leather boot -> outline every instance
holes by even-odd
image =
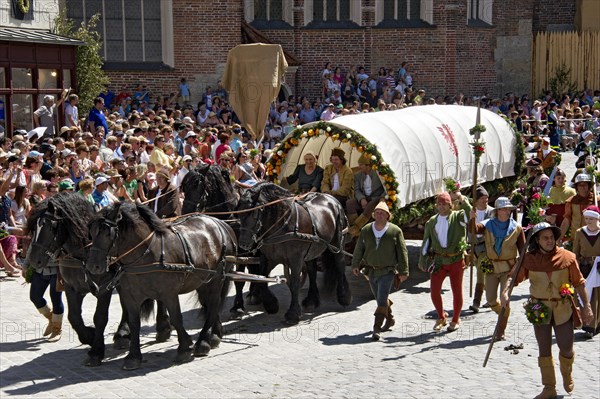
[[[363,214],[362,214],[358,216],[353,225],[349,228],[348,233],[352,235],[354,237],[358,237],[361,229],[365,224],[369,222],[369,217],[368,217]]]
[[[348,221],[348,225],[351,226],[352,226],[358,217],[358,214],[356,213],[349,213],[347,216]]]
[[[376,341],[380,339],[380,335],[382,331],[382,325],[386,316],[388,311],[387,306],[383,306],[385,307],[377,307],[377,308],[374,315],[375,317],[373,329],[372,340]]]
[[[483,284],[476,284],[473,302],[473,304],[468,308],[475,313],[478,313],[480,309],[481,301],[484,290],[485,285]]]
[[[541,393],[533,399],[553,399],[557,396],[556,385],[556,379],[554,369],[554,364],[552,356],[538,358],[538,363],[541,373],[542,379],[542,383],[544,387]]]
[[[51,326],[52,324],[51,332],[50,336],[48,338],[48,342],[56,342],[60,340],[62,336],[62,328],[63,314],[54,314],[52,315],[52,319]]]
[[[46,327],[43,333],[43,336],[48,336],[49,334],[50,336],[52,324],[51,326],[52,318],[52,312],[49,307],[46,305],[42,307],[37,309],[39,313],[43,315],[46,319],[48,319],[49,324]]]
[[[395,325],[395,321],[394,317],[392,313],[392,307],[393,303],[389,298],[387,304],[388,302],[387,312],[385,320],[385,323],[382,328],[382,332],[384,332],[388,331]]]
[[[560,371],[562,376],[563,382],[563,386],[566,392],[570,395],[574,388],[574,381],[572,375],[572,367],[575,357],[574,353],[572,358],[566,358],[559,354]]]
[[[495,340],[496,341],[501,341],[505,340],[505,331],[507,326],[508,320],[510,313],[510,308],[506,308],[504,313],[502,319],[499,320],[498,325],[498,329],[496,333]]]

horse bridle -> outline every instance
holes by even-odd
[[[119,212],[116,222],[109,219],[103,218],[100,220],[100,224],[106,226],[109,230],[109,237],[113,244],[107,249],[102,248],[98,248],[97,245],[93,245],[90,249],[90,253],[95,252],[106,251],[107,272],[111,264],[111,256],[110,254],[116,245],[119,234],[118,223],[122,217]]]
[[[36,230],[31,244],[33,248],[36,248],[47,255],[52,259],[56,259],[61,248],[56,241],[56,235],[58,227],[58,222],[64,218],[47,212],[39,218],[36,226]],[[41,230],[45,223],[46,219],[50,221],[50,227],[52,231],[53,235],[53,239],[51,242],[51,244],[46,246],[39,244],[38,240]]]

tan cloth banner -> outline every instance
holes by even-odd
[[[255,139],[259,141],[262,137],[269,113],[271,104],[276,98],[279,92],[283,76],[287,68],[287,63],[281,46],[276,44],[245,44],[239,45],[229,51],[223,81],[223,85],[229,93],[229,101],[242,123]]]

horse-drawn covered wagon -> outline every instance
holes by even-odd
[[[478,109],[473,107],[450,105],[429,105],[393,111],[368,113],[338,117],[328,122],[321,121],[299,126],[275,147],[267,166],[267,172],[276,183],[292,174],[306,153],[310,151],[318,155],[318,165],[322,167],[328,164],[332,149],[339,147],[345,151],[348,164],[351,168],[357,167],[359,158],[363,156],[369,157],[387,191],[386,200],[394,215],[394,220],[404,227],[411,227],[421,223],[433,213],[433,196],[443,191],[444,179],[451,178],[464,187],[472,185],[476,151],[480,156],[477,168],[478,183],[487,183],[491,196],[510,190],[521,172],[525,156],[521,138],[506,120],[491,111],[481,110],[479,125],[485,126],[485,130],[478,145],[474,142],[472,130],[477,118]]]

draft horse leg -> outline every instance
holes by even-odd
[[[94,315],[95,335],[91,350],[88,353],[88,357],[85,364],[86,366],[93,367],[100,366],[101,362],[105,355],[104,332],[108,321],[108,316],[112,293],[112,291],[106,291],[106,290],[98,295],[97,298],[96,309]]]
[[[309,287],[308,292],[306,298],[302,302],[302,307],[307,311],[313,311],[320,306],[320,297],[319,292],[317,286],[317,260],[311,260],[306,263],[306,268],[309,279]]]
[[[296,259],[287,266],[289,269],[289,279],[288,285],[291,293],[290,306],[285,315],[286,324],[294,325],[299,322],[301,314],[301,308],[299,303],[300,277],[301,271],[304,261]]]
[[[243,293],[243,289],[246,282],[241,281],[237,281],[234,283],[236,292],[234,300],[234,304],[230,310],[230,315],[231,319],[240,320],[246,312],[244,305]],[[245,269],[244,265],[237,265],[235,270],[242,273]]]
[[[167,308],[163,302],[157,300],[156,332],[157,330],[156,342],[166,342],[170,338],[173,327],[170,322],[169,313],[167,312]]]
[[[76,332],[81,343],[87,345],[93,345],[95,333],[95,328],[91,327],[85,326],[82,316],[82,303],[86,294],[75,290],[71,285],[65,285],[65,291],[68,309],[68,319],[71,325]]]
[[[122,311],[121,319],[118,328],[113,337],[113,347],[119,349],[127,349],[130,344],[130,331],[128,321],[128,312],[121,299],[120,303]],[[117,288],[117,292],[120,292],[119,285]]]
[[[172,294],[174,295],[163,296],[163,302],[169,312],[171,319],[171,323],[177,332],[179,345],[177,349],[177,355],[175,359],[175,363],[180,364],[193,360],[192,349],[193,341],[185,329],[183,324],[183,320],[179,300],[177,293]]]
[[[219,311],[221,307],[222,298],[224,297],[224,291],[228,289],[228,284],[223,285],[223,281],[218,280],[198,289],[197,292],[205,313],[205,321],[194,348],[194,356],[198,357],[207,356],[211,349],[219,346],[221,338],[223,334]]]

